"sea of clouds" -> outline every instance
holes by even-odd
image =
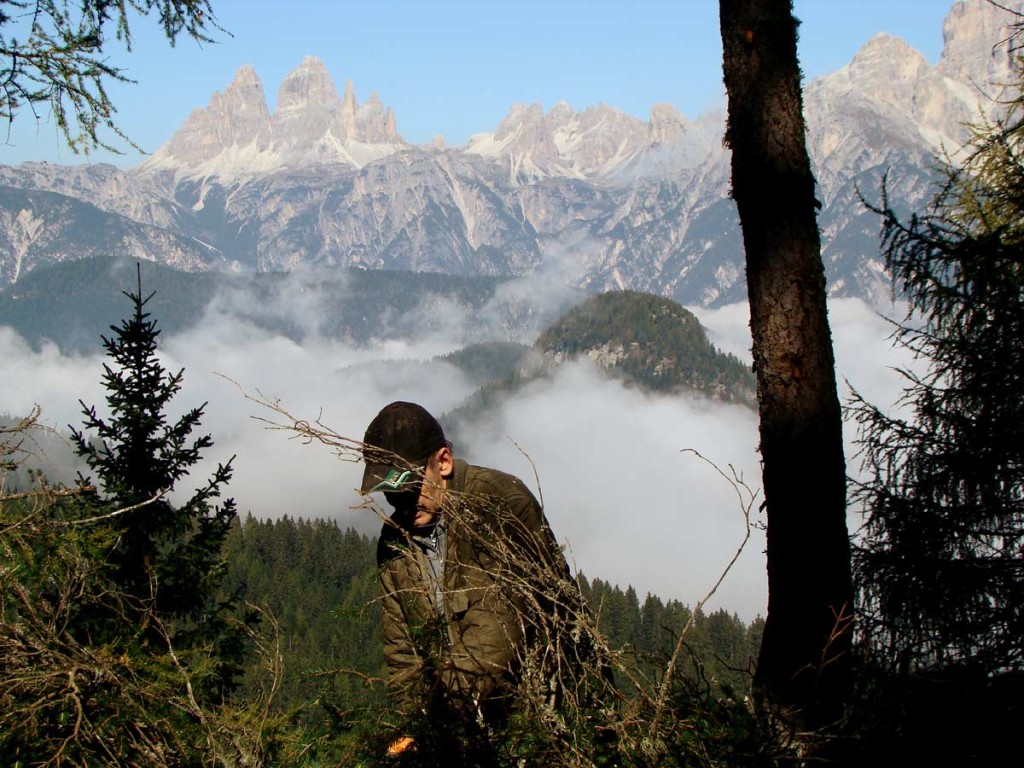
[[[695,397],[647,394],[608,378],[587,361],[564,365],[552,378],[533,382],[475,424],[467,435],[471,462],[500,468],[522,477],[542,498],[551,525],[575,567],[592,577],[692,606],[705,597],[745,537],[745,491],[728,478],[741,479],[753,493],[759,490],[757,418],[751,409]],[[274,400],[296,417],[322,423],[337,433],[357,440],[380,407],[396,399],[417,401],[438,415],[453,410],[475,390],[458,368],[430,360],[480,338],[480,327],[500,337],[502,324],[447,304],[396,312],[394,332],[373,347],[362,348],[321,337],[317,329],[318,297],[299,291],[282,299],[290,314],[307,319],[307,333],[300,343],[256,329],[231,310],[246,304],[245,295],[224,296],[193,330],[161,340],[160,358],[169,370],[185,369],[184,387],[175,401],[175,414],[206,402],[203,427],[216,441],[191,476],[198,486],[216,464],[234,457],[230,491],[244,516],[330,518],[369,534],[379,531],[379,520],[357,495],[362,467],[292,433],[268,428],[265,419],[278,416],[252,398]],[[4,385],[0,389],[0,414],[23,415],[39,403],[43,422],[58,429],[82,424],[80,400],[105,414],[101,345],[93,356],[67,356],[51,344],[35,351],[11,329],[0,327],[0,357],[4,362]],[[851,385],[867,399],[888,409],[897,401],[903,381],[893,369],[914,365],[907,351],[892,346],[889,321],[857,299],[829,302],[841,398],[848,399]],[[707,607],[725,608],[748,620],[765,612],[767,595],[760,496],[752,504],[751,539]],[[711,310],[695,309],[717,348],[750,360],[747,307],[735,305]],[[565,298],[544,278],[536,285],[524,281],[517,289],[556,302]],[[849,473],[858,474],[853,424],[845,424]],[[418,311],[433,313],[433,323],[415,322]],[[55,456],[53,473],[60,475],[64,459]]]

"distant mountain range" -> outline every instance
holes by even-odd
[[[0,281],[14,284],[42,265],[100,255],[142,258],[187,271],[278,272],[303,267],[417,271],[467,276],[517,276],[537,269],[590,293],[612,288],[648,291],[694,305],[715,306],[745,298],[743,256],[735,208],[729,197],[729,155],[721,144],[724,116],[713,112],[690,121],[668,104],[655,105],[647,122],[603,105],[577,112],[570,107],[515,106],[494,132],[476,134],[464,147],[407,144],[396,129],[396,115],[375,96],[360,104],[350,82],[341,97],[321,62],[309,56],[281,83],[275,112],[269,113],[262,84],[251,67],[243,67],[228,87],[190,115],[175,135],[146,162],[125,172],[108,165],[75,166],[29,163],[0,169]],[[955,2],[944,24],[944,50],[935,68],[898,37],[875,36],[841,70],[807,84],[808,141],[824,206],[819,218],[830,294],[874,300],[889,293],[878,251],[878,219],[861,204],[860,194],[876,200],[882,176],[888,174],[890,202],[902,210],[918,210],[931,195],[937,156],[960,147],[968,135],[964,124],[998,108],[991,98],[1011,74],[1006,28],[1012,14],[983,0]],[[1009,7],[1024,11],[1024,0],[1012,0]]]
[[[373,345],[389,338],[419,338],[449,328],[456,310],[472,318],[450,342],[455,345],[534,336],[585,295],[568,290],[541,305],[525,286],[518,286],[508,278],[347,269],[245,274],[181,271],[159,263],[143,262],[141,273],[144,294],[154,294],[147,307],[167,336],[190,331],[201,323],[231,320],[302,343],[314,337],[332,339],[358,346]],[[34,270],[23,275],[17,283],[0,288],[0,325],[13,328],[36,349],[51,341],[66,355],[100,352],[100,335],[110,335],[110,327],[123,320],[126,303],[122,291],[135,288],[137,260],[126,257],[87,257]]]

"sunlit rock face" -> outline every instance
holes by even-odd
[[[271,123],[262,84],[252,66],[243,66],[223,93],[214,93],[207,108],[194,110],[168,144],[161,148],[152,161],[155,168],[160,166],[189,168],[198,167],[233,149],[251,148],[257,152],[266,150],[271,138]]]
[[[1012,38],[1009,26],[1014,20],[1013,11],[1022,11],[1021,3],[1017,1],[992,3],[975,0],[961,0],[953,5],[943,24],[943,50],[937,69],[943,75],[982,93],[981,103],[989,113],[998,106],[991,100],[999,98],[1001,86],[1013,81],[1012,68],[1013,58],[1021,53],[1021,40]]]
[[[350,80],[342,99],[322,61],[310,55],[282,81],[278,91],[277,107],[272,115],[268,109],[262,84],[252,66],[242,66],[224,93],[215,93],[206,108],[196,109],[168,143],[138,168],[142,172],[173,171],[176,178],[191,177],[248,178],[272,172],[322,164],[340,164],[358,168],[406,146],[396,130],[393,110],[384,106],[374,92],[364,104],[359,104]]]
[[[0,169],[0,185],[9,188],[0,224],[0,274],[8,283],[35,266],[100,251],[105,242],[190,269],[290,270],[307,265],[517,276],[535,270],[588,290],[628,288],[659,293],[688,304],[717,305],[746,299],[743,249],[735,208],[729,196],[730,155],[723,146],[724,110],[688,118],[669,104],[654,104],[646,121],[602,104],[578,111],[569,105],[515,105],[494,130],[476,134],[463,147],[450,147],[439,137],[425,146],[406,144],[397,129],[395,115],[374,92],[361,103],[350,81],[340,94],[322,61],[309,56],[279,86],[276,111],[269,113],[263,87],[253,67],[242,67],[227,88],[191,114],[167,144],[140,166],[127,172],[103,165],[72,168],[38,163]],[[955,2],[944,25],[945,51],[934,66],[903,40],[883,33],[866,42],[846,66],[805,86],[807,142],[818,184],[823,254],[831,295],[888,298],[889,281],[878,253],[879,219],[862,201],[877,202],[885,175],[891,204],[903,211],[920,210],[933,192],[937,158],[956,156],[968,135],[965,124],[1000,108],[990,97],[1011,77],[1008,24],[1014,16],[983,0]],[[112,234],[82,237],[99,226]],[[1011,9],[1024,10],[1024,0],[1012,0]]]

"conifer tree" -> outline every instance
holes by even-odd
[[[143,17],[155,16],[167,41],[173,46],[181,37],[190,37],[201,43],[212,42],[211,33],[221,29],[216,21],[209,0],[80,0],[74,3],[58,0],[0,0],[0,119],[9,124],[25,109],[37,120],[43,108],[48,106],[63,140],[76,153],[102,148],[118,151],[103,134],[108,131],[122,139],[128,139],[114,121],[116,109],[107,90],[112,83],[132,83],[125,69],[112,65],[110,46],[116,40],[131,52],[134,40],[133,27]]]
[[[910,417],[892,416],[860,400],[854,404],[869,478],[857,491],[867,517],[855,562],[866,631],[876,654],[905,673],[954,666],[985,675],[1024,668],[1024,444],[1024,191],[1024,101],[1018,96],[1005,119],[977,129],[964,166],[949,171],[947,182],[926,214],[903,223],[883,199],[883,243],[888,266],[900,291],[909,301],[909,311],[895,338],[928,364],[924,374],[903,373],[908,382],[903,395]]]
[[[218,465],[212,476],[185,501],[174,505],[167,496],[183,480],[212,442],[210,435],[193,436],[201,421],[205,403],[172,422],[166,412],[182,385],[184,371],[167,373],[156,354],[160,329],[144,308],[153,295],[143,297],[140,268],[136,292],[124,292],[132,304],[132,314],[102,340],[109,359],[103,374],[109,417],[100,416],[95,407],[83,404],[84,430],[72,429],[73,443],[99,481],[93,502],[117,513],[109,517],[118,539],[108,558],[109,577],[126,598],[127,616],[146,628],[142,637],[154,643],[167,640],[156,633],[167,632],[178,650],[214,645],[215,670],[206,681],[211,690],[222,693],[234,683],[242,650],[241,630],[229,624],[226,617],[232,606],[218,593],[226,570],[221,549],[237,512],[233,498],[216,504],[231,476],[231,463]],[[138,627],[119,628],[113,623],[95,615],[83,625],[87,632],[138,631]],[[91,486],[92,478],[81,478],[81,486]]]

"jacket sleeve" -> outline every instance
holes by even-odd
[[[507,514],[502,516],[502,535],[517,549],[515,556],[526,563],[532,563],[540,569],[539,575],[561,579],[569,577],[568,566],[550,528],[541,506],[529,489],[517,478],[513,477],[511,490],[505,498],[505,510]]]
[[[413,645],[407,622],[403,618],[402,602],[400,594],[400,588],[396,583],[394,568],[385,568],[380,571],[382,619],[382,644],[390,682],[395,682],[418,673],[422,663]]]
[[[418,690],[422,687],[424,670],[423,658],[413,634],[415,625],[424,619],[421,590],[411,570],[416,567],[414,559],[407,550],[395,541],[393,536],[382,534],[378,548],[378,572],[381,590],[381,624],[382,647],[388,674],[388,684],[396,697],[400,709],[408,709],[416,699]]]

